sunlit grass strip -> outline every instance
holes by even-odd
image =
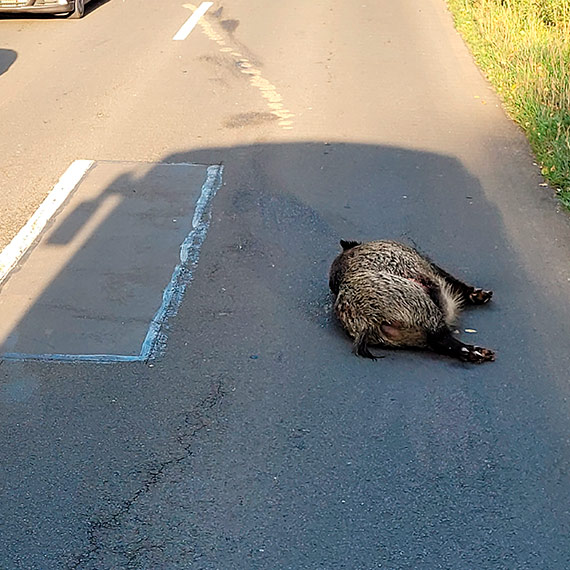
[[[557,189],[560,200],[570,209],[570,3],[566,0],[447,0],[457,27],[471,48],[476,60],[503,99],[506,109],[525,131],[544,175],[552,186]]]

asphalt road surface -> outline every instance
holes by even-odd
[[[68,166],[76,159],[223,164],[223,182],[213,202],[211,223],[193,280],[170,327],[165,355],[155,361],[114,364],[4,361],[0,367],[1,532],[0,567],[8,569],[401,569],[562,569],[570,567],[570,501],[569,454],[570,222],[544,185],[521,131],[509,120],[454,29],[443,0],[267,2],[234,0],[213,4],[184,41],[172,39],[195,9],[181,0],[90,2],[83,20],[20,16],[0,19],[0,240],[3,248],[29,218]],[[363,240],[390,237],[416,245],[452,272],[495,292],[492,304],[463,314],[462,337],[497,350],[497,362],[473,367],[424,352],[388,351],[377,363],[353,356],[350,341],[332,318],[326,275],[341,238]]]

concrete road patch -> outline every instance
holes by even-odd
[[[208,225],[211,201],[220,183],[221,166],[120,162],[96,162],[77,185],[3,283],[0,293],[0,351],[8,358],[78,359],[99,361],[140,360],[155,356],[164,346],[166,320],[174,313],[191,278]]]

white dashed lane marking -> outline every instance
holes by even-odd
[[[213,2],[203,2],[199,7],[195,9],[193,13],[182,26],[172,39],[175,41],[181,41],[185,40],[194,28],[200,19],[207,11],[213,4]]]

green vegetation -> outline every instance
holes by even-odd
[[[562,202],[570,209],[570,2],[566,0],[447,0],[457,26],[471,48],[476,60],[503,99],[506,109],[525,131],[546,179],[555,187]]]

